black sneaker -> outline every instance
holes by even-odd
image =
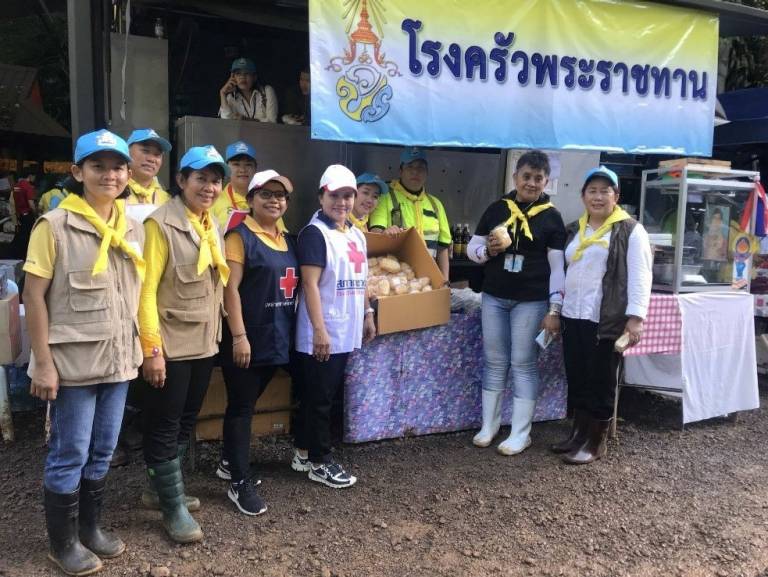
[[[230,483],[230,487],[227,494],[229,498],[237,507],[242,513],[252,516],[257,516],[267,511],[267,507],[264,501],[257,493],[254,485],[251,479],[246,479],[237,483]]]
[[[309,479],[326,485],[332,488],[345,488],[350,487],[356,483],[357,479],[356,477],[348,474],[341,465],[334,463],[316,464],[312,463],[308,475]]]
[[[221,459],[218,465],[216,472],[216,476],[223,480],[231,481],[231,472],[229,466],[229,462],[225,459]],[[256,486],[258,486],[262,483],[262,479],[252,479],[252,483]]]

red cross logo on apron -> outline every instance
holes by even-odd
[[[355,273],[362,273],[362,264],[366,262],[367,258],[365,253],[359,251],[357,247],[355,242],[349,240],[348,244],[349,250],[348,255],[350,262],[354,264]]]
[[[280,278],[279,285],[284,294],[284,298],[289,299],[294,298],[294,293],[298,282],[298,278],[295,274],[295,267],[287,267],[284,276]]]

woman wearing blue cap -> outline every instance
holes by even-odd
[[[230,171],[230,180],[223,189],[222,193],[216,201],[211,211],[220,228],[226,231],[230,228],[230,217],[236,211],[241,211],[241,218],[231,220],[234,227],[242,221],[249,208],[246,198],[249,184],[257,170],[256,152],[253,146],[244,141],[238,141],[228,145],[225,152],[225,158]]]
[[[70,576],[92,574],[102,567],[101,559],[119,556],[125,549],[124,542],[100,529],[102,500],[109,463],[117,441],[129,380],[135,378],[141,361],[141,348],[135,330],[141,281],[146,268],[141,252],[145,234],[140,224],[126,217],[123,197],[128,179],[130,156],[126,142],[110,132],[103,130],[82,135],[77,141],[72,174],[76,182],[58,207],[42,216],[33,230],[24,269],[28,273],[24,293],[32,352],[30,363],[31,394],[51,402],[51,435],[44,473],[45,512],[50,545],[49,558]]]
[[[276,122],[278,109],[277,99],[274,89],[269,85],[264,85],[258,82],[255,62],[249,58],[238,58],[231,64],[231,75],[220,91],[220,105],[219,116],[223,119],[230,119],[253,120],[263,122]]]
[[[619,350],[638,343],[642,337],[643,322],[649,306],[652,280],[652,256],[648,236],[644,228],[619,207],[619,181],[616,173],[602,166],[588,172],[581,193],[586,210],[580,219],[567,227],[568,237],[565,253],[567,265],[562,313],[564,354],[570,404],[574,411],[573,427],[568,439],[551,447],[553,452],[562,454],[567,464],[587,464],[606,455],[606,439],[613,411],[619,355],[616,351],[618,338],[626,341],[626,347],[619,342]]]
[[[223,254],[223,239],[209,211],[221,191],[227,165],[213,146],[191,147],[181,159],[175,196],[151,215],[145,223],[147,237],[144,254],[147,262],[147,275],[142,287],[139,311],[140,337],[144,355],[143,376],[152,388],[147,395],[144,453],[149,479],[158,499],[167,533],[175,542],[186,543],[203,539],[202,531],[189,512],[184,490],[180,461],[188,445],[190,433],[206,393],[222,329],[223,287],[227,282],[230,271]]]
[[[158,181],[157,176],[163,164],[164,154],[170,152],[172,148],[170,142],[162,137],[153,129],[137,129],[132,132],[127,141],[132,160],[131,167],[131,177],[128,184],[129,195],[126,200],[127,205],[151,205],[157,207],[163,205],[170,199],[170,195],[163,188]]]
[[[352,224],[363,232],[368,232],[368,223],[369,217],[378,204],[380,196],[389,193],[389,186],[377,175],[367,172],[358,176],[356,180],[357,184],[357,193],[352,211],[349,214],[349,219]]]

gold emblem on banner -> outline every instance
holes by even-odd
[[[347,22],[346,31],[348,35],[349,47],[344,49],[344,55],[332,57],[326,69],[341,73],[336,84],[336,91],[342,112],[349,118],[357,122],[374,122],[384,117],[388,113],[394,92],[387,79],[401,76],[397,63],[387,60],[382,49],[384,13],[383,0],[344,0],[343,5],[345,11],[343,17]],[[372,15],[379,31],[377,35],[369,19]],[[358,14],[357,26],[353,32],[349,32]]]

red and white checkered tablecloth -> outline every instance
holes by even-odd
[[[653,354],[679,354],[681,350],[682,322],[677,295],[667,294],[659,294],[653,293],[651,297],[647,318],[644,323],[642,339],[638,344],[626,350],[623,356],[633,356]]]

